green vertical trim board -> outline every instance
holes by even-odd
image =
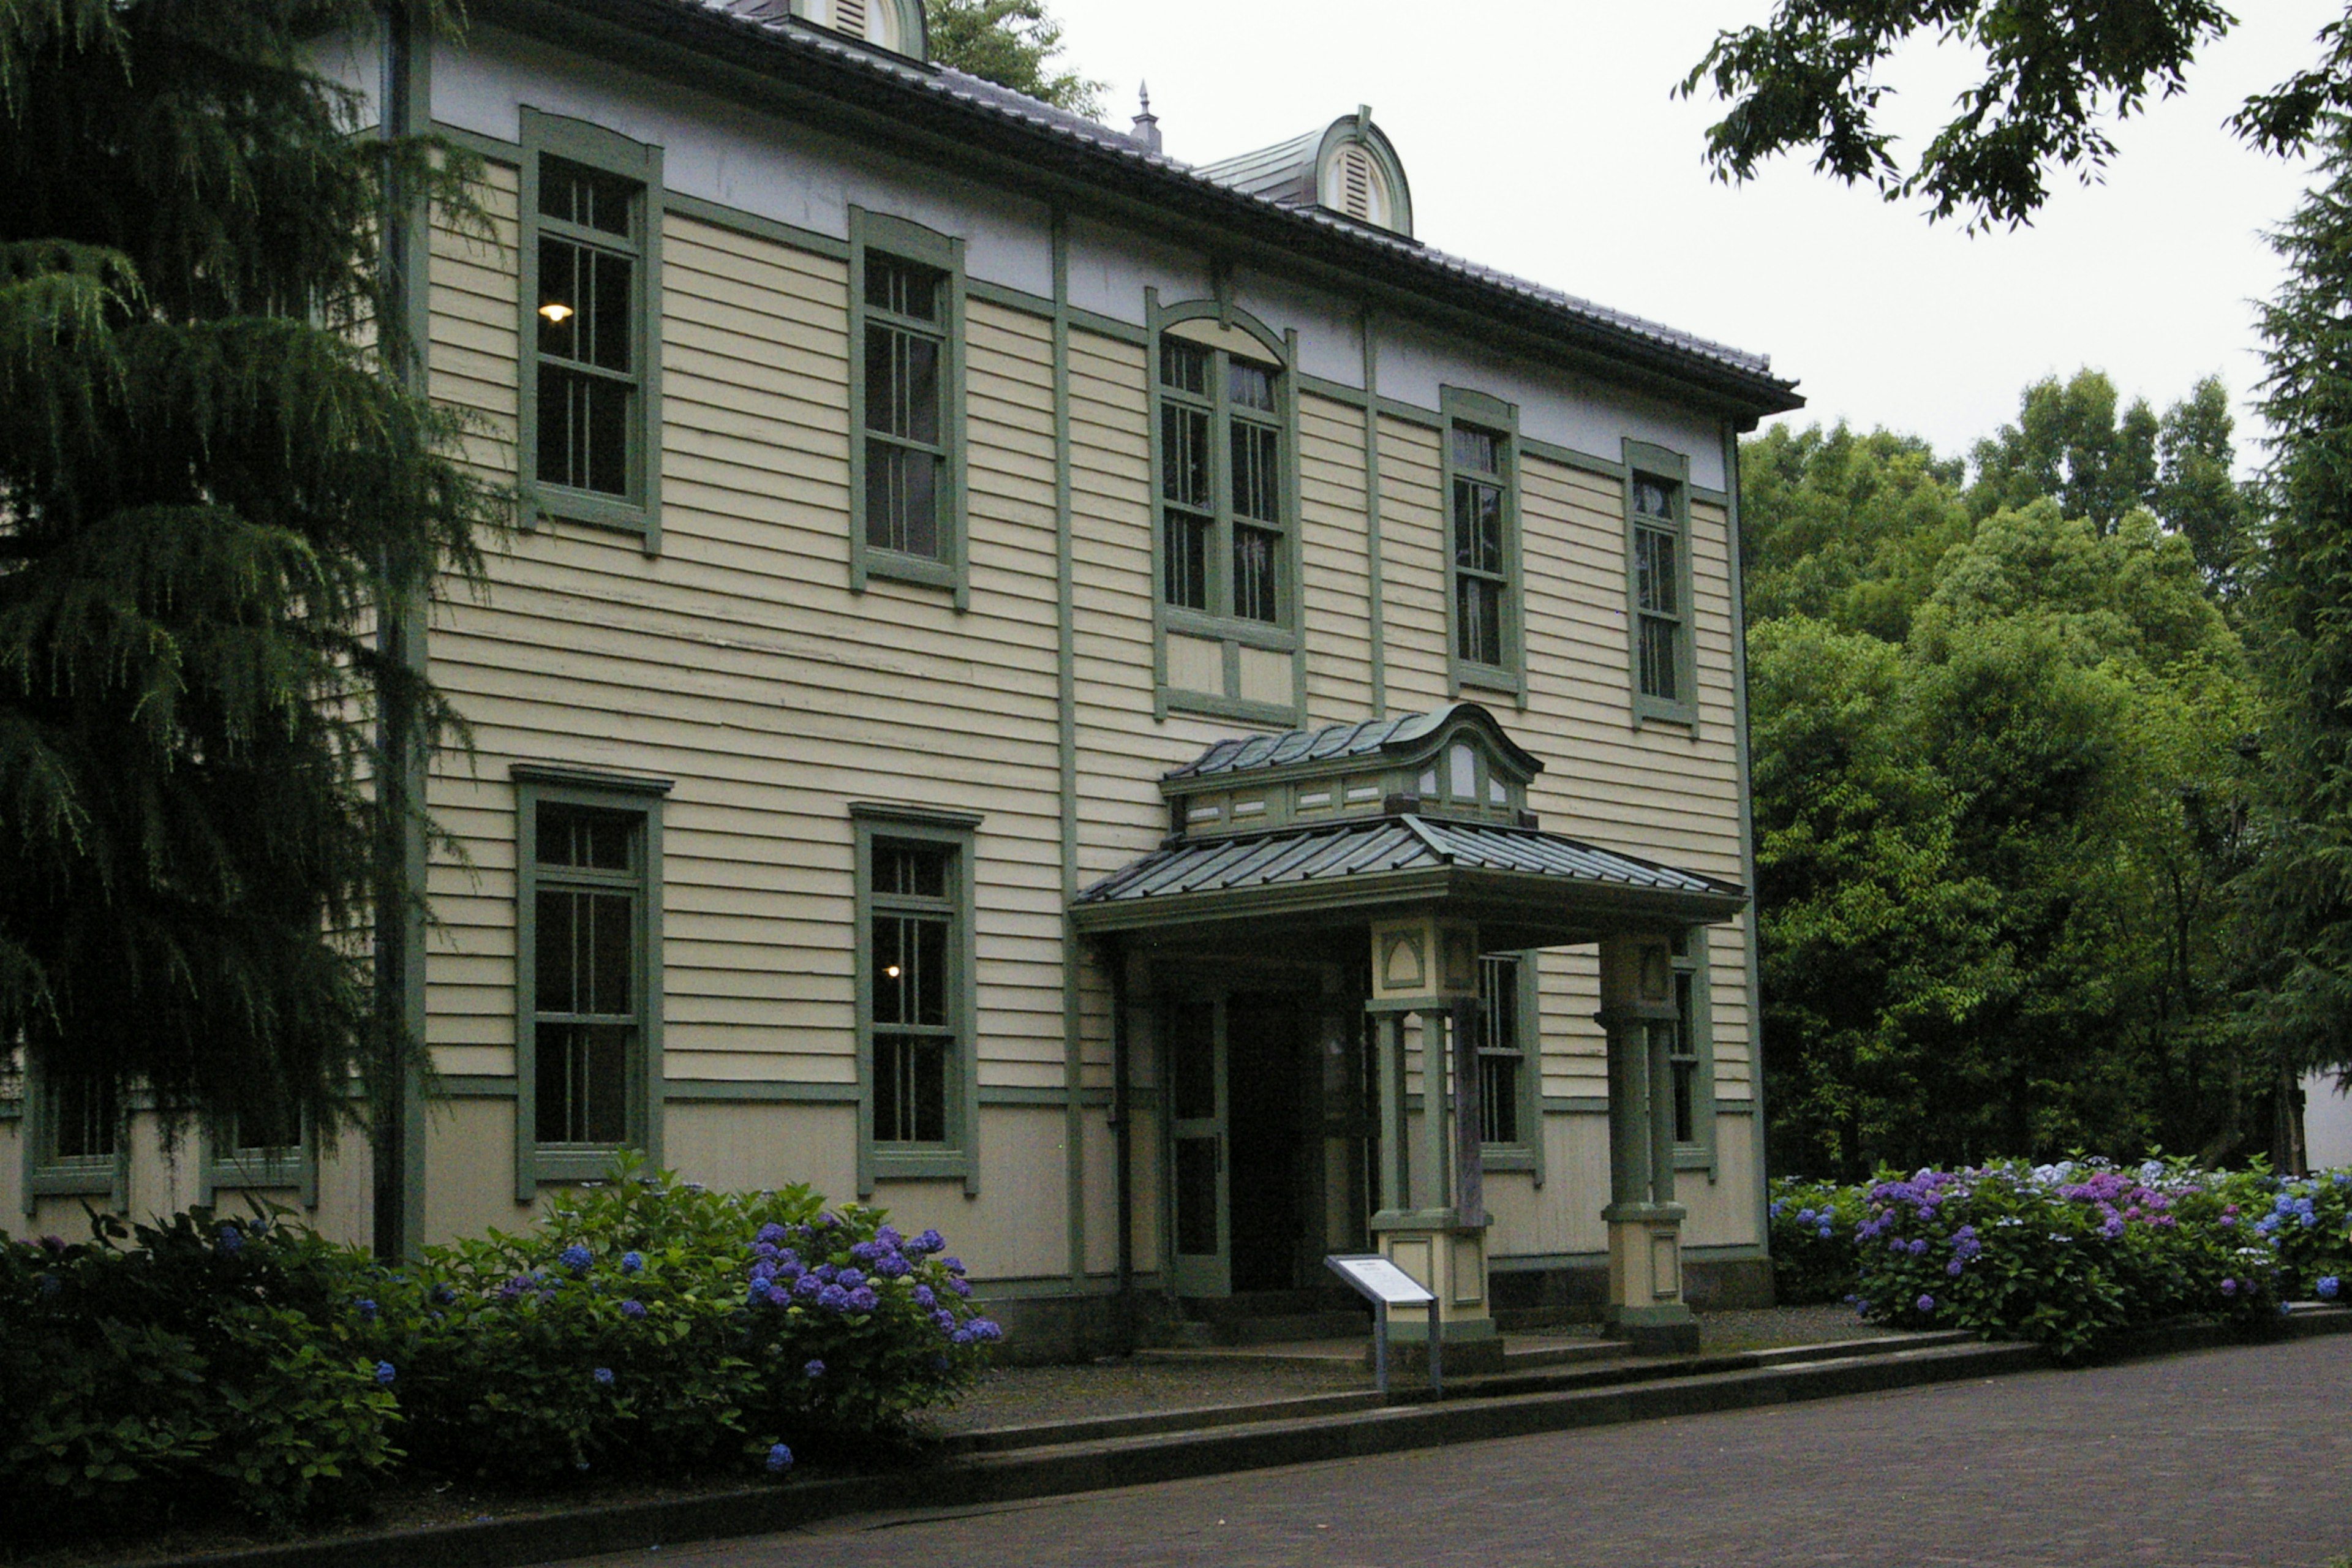
[[[1072,403],[1068,303],[1068,216],[1058,206],[1052,215],[1052,335],[1056,544],[1057,725],[1060,859],[1062,878],[1061,952],[1067,1222],[1066,1236],[1073,1288],[1084,1288],[1086,1258],[1086,1205],[1083,1109],[1083,1047],[1077,937],[1067,911],[1078,892],[1078,817],[1076,708]]]
[[[1364,470],[1370,699],[1373,718],[1386,718],[1387,705],[1385,661],[1385,596],[1378,397],[1379,358],[1375,315],[1368,306],[1359,315],[1362,358],[1363,396],[1356,403],[1364,418]]]

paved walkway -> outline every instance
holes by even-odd
[[[681,1546],[593,1560],[733,1568],[874,1568],[959,1562],[1005,1564],[1548,1565],[1839,1565],[1843,1568],[2325,1568],[2352,1545],[2352,1336],[2204,1352],[2087,1372],[2034,1373],[1787,1407],[1684,1418],[1216,1478],[941,1516],[919,1512],[840,1520],[777,1536]]]

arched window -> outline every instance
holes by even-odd
[[[1286,620],[1287,517],[1281,367],[1227,346],[1214,346],[1171,332],[1161,336],[1160,358],[1160,489],[1162,527],[1161,600],[1171,607],[1217,617],[1274,625]]]

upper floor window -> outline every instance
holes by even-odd
[[[1635,454],[1627,482],[1629,582],[1633,675],[1636,716],[1695,721],[1696,710],[1694,687],[1686,465],[1678,455],[1653,450]]]
[[[963,331],[961,242],[893,216],[851,209],[851,563],[853,589],[876,576],[950,588],[960,609],[968,602],[962,524],[961,458]]]
[[[658,548],[660,152],[593,125],[523,110],[524,153],[520,458],[527,504],[533,513],[642,532],[648,553]]]
[[[866,542],[869,547],[937,561],[941,556],[941,469],[945,460],[942,371],[947,356],[942,300],[947,277],[932,267],[869,250],[865,258],[863,285],[866,308],[865,336]]]
[[[1287,516],[1278,367],[1170,334],[1161,338],[1160,362],[1160,437],[1163,601],[1170,606],[1220,617],[1276,625],[1287,619]]]
[[[1446,386],[1441,394],[1446,414],[1444,481],[1448,500],[1448,606],[1454,688],[1475,686],[1524,695],[1516,448],[1516,408],[1479,394]]]

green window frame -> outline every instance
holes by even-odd
[[[1281,336],[1229,303],[1201,300],[1162,308],[1156,290],[1146,290],[1152,482],[1156,718],[1172,709],[1258,722],[1301,723],[1305,702],[1296,333]],[[1213,689],[1171,672],[1171,637],[1214,646]],[[1284,679],[1267,679],[1260,671],[1286,661]]]
[[[223,1190],[296,1189],[303,1206],[315,1209],[319,1201],[319,1169],[317,1142],[308,1116],[298,1116],[293,1125],[265,1127],[260,1137],[247,1140],[251,1125],[247,1118],[231,1115],[205,1127],[198,1170],[198,1203],[213,1206]]]
[[[857,1180],[861,1197],[870,1196],[880,1180],[959,1179],[969,1195],[978,1192],[975,907],[977,831],[982,817],[973,814],[871,803],[852,804],[856,911],[855,981],[857,1058]]]
[[[593,1180],[608,1174],[614,1152],[634,1147],[659,1164],[663,1132],[662,808],[670,783],[520,763],[512,768],[516,804],[515,1198],[533,1203],[542,1184]]]
[[[1696,726],[1697,720],[1694,649],[1689,512],[1689,465],[1686,456],[1645,443],[1629,440],[1624,443],[1629,665],[1635,723],[1654,720]]]
[[[636,534],[648,556],[660,552],[663,149],[577,120],[525,108],[521,111],[518,473],[524,521],[562,520]]]
[[[1714,1056],[1707,931],[1703,928],[1691,928],[1676,937],[1672,945],[1672,983],[1678,1015],[1675,1040],[1669,1055],[1675,1105],[1675,1162],[1677,1169],[1705,1170],[1713,1180],[1717,1167]]]
[[[128,1204],[130,1144],[127,1111],[111,1085],[97,1081],[58,1079],[33,1066],[25,1071],[20,1140],[22,1157],[21,1207],[27,1217],[36,1213],[39,1198],[52,1196],[102,1198],[110,1209],[121,1212]]]
[[[1538,1187],[1544,1177],[1540,1042],[1539,952],[1530,951],[1485,954],[1480,960],[1480,1115],[1482,1163],[1488,1171],[1532,1173]]]
[[[1484,394],[1448,386],[1440,390],[1445,423],[1442,445],[1442,492],[1446,499],[1447,629],[1450,688],[1457,697],[1472,687],[1511,693],[1521,708],[1526,705],[1523,573],[1520,550],[1517,413],[1515,405]]]
[[[966,292],[963,241],[899,218],[851,206],[848,272],[850,470],[849,526],[851,588],[862,594],[874,577],[946,589],[958,610],[968,609],[965,427]]]

